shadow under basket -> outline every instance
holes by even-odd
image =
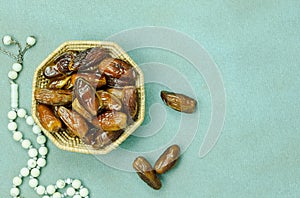
[[[32,93],[32,115],[35,121],[45,134],[58,148],[69,151],[74,152],[89,154],[106,154],[110,152],[117,147],[124,141],[140,126],[144,119],[145,107],[144,79],[143,74],[141,70],[137,65],[120,46],[112,42],[102,41],[70,41],[64,43],[60,46],[47,57],[37,68],[34,74],[33,80]],[[35,90],[39,88],[45,88],[49,80],[43,74],[45,67],[52,63],[56,57],[65,52],[70,51],[81,51],[93,47],[101,47],[109,50],[112,57],[121,59],[131,64],[135,68],[137,75],[136,85],[138,92],[138,110],[135,122],[134,122],[125,128],[121,136],[116,140],[110,144],[103,148],[97,149],[94,148],[90,145],[84,144],[80,138],[76,136],[74,137],[69,135],[66,131],[62,131],[54,133],[46,130],[41,124],[36,114],[37,113],[36,108],[38,103],[35,99],[34,94]]]

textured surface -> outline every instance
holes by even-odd
[[[54,183],[60,177],[80,178],[91,191],[91,197],[118,197],[150,197],[154,196],[171,197],[185,197],[187,192],[193,197],[296,197],[300,195],[300,152],[299,148],[300,84],[299,71],[300,55],[300,2],[296,0],[279,1],[275,0],[234,0],[190,1],[182,3],[184,1],[111,1],[104,3],[100,1],[7,1],[1,0],[0,25],[0,35],[12,34],[21,41],[25,41],[27,35],[38,35],[38,44],[26,55],[24,68],[19,78],[20,88],[21,106],[30,109],[32,77],[35,69],[43,59],[62,43],[69,40],[101,40],[123,30],[143,26],[166,26],[188,34],[199,42],[210,54],[218,65],[223,77],[227,95],[225,124],[223,132],[215,148],[203,159],[198,158],[198,152],[209,123],[211,109],[209,92],[201,76],[197,74],[189,64],[170,53],[161,50],[147,49],[135,50],[129,54],[137,64],[148,62],[161,62],[172,66],[188,77],[189,82],[198,90],[197,97],[201,99],[198,106],[201,113],[200,126],[194,140],[176,167],[162,178],[163,188],[156,192],[140,181],[136,174],[111,168],[100,162],[94,156],[62,151],[49,142],[48,166],[42,170],[41,180],[42,184]],[[12,64],[11,60],[0,54],[1,65],[0,102],[0,142],[1,148],[0,183],[0,197],[7,197],[11,184],[11,180],[26,163],[28,155],[13,140],[7,129],[7,112],[9,108],[9,88],[6,76]],[[172,130],[176,128],[178,115],[166,107],[167,121],[157,134],[148,138],[129,138],[122,147],[134,150],[151,150],[167,142],[172,136]],[[156,102],[160,103],[159,92],[162,86],[150,83],[145,86],[147,95],[146,106]],[[22,185],[23,197],[37,197],[27,185]],[[27,137],[32,137],[29,128],[21,125]],[[146,116],[145,122],[150,122],[150,118]],[[156,159],[152,158],[149,162],[154,163]]]

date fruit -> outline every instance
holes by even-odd
[[[83,142],[88,145],[91,145],[93,148],[98,149],[103,148],[118,139],[123,132],[122,130],[118,131],[103,131],[100,129],[95,128],[91,128],[84,138],[83,137]]]
[[[154,166],[156,173],[161,174],[165,173],[166,172],[172,168],[173,168],[176,163],[177,162],[180,155],[180,147],[177,145],[173,145],[166,149],[166,150],[159,158],[156,162]]]
[[[112,58],[107,58],[102,61],[101,62],[98,66],[99,71],[107,76],[109,76],[115,78],[119,78],[123,77],[124,78],[131,78],[131,79],[135,77],[135,73],[133,73],[133,68],[130,66],[124,61],[120,59]]]
[[[47,131],[52,132],[57,132],[62,128],[62,124],[60,120],[56,117],[53,111],[46,105],[42,104],[38,104],[36,110],[37,108],[37,116],[41,124]]]
[[[72,133],[81,138],[85,136],[87,133],[89,129],[88,125],[83,117],[74,111],[70,110],[63,106],[60,106],[58,109],[58,114],[60,117],[60,118],[70,130]]]
[[[70,66],[69,69],[69,70],[74,71],[78,71],[79,69],[82,71],[93,71],[98,68],[97,67],[97,66],[104,58],[111,57],[108,50],[98,47],[93,47],[95,48],[90,48],[79,53],[75,58],[74,63],[71,68]]]
[[[66,105],[71,103],[72,101],[72,91],[68,90],[53,89],[39,88],[41,89],[36,89],[34,95],[37,102],[49,105],[55,106]]]
[[[133,163],[133,167],[137,172],[137,173],[141,179],[151,187],[156,190],[160,189],[162,185],[160,180],[157,176],[151,165],[145,158],[140,156],[135,159]]]
[[[161,97],[165,104],[173,109],[177,111],[188,113],[193,113],[197,104],[197,101],[185,95],[177,93],[165,91],[161,91]]]
[[[127,124],[127,118],[126,114],[121,112],[115,111],[108,111],[101,113],[98,117],[100,127],[105,131],[117,131],[126,128]]]
[[[120,111],[122,107],[122,103],[121,102],[117,97],[110,93],[102,90],[98,90],[100,91],[97,91],[97,95],[103,106],[102,108],[107,110],[116,111]]]
[[[79,102],[91,115],[95,116],[102,105],[101,105],[99,100],[97,96],[96,97],[96,92],[93,86],[87,81],[82,78],[77,78],[74,85],[74,94],[76,98],[77,98]]]

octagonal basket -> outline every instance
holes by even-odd
[[[143,74],[141,70],[137,65],[126,53],[121,47],[116,44],[112,42],[102,41],[70,41],[64,43],[51,53],[37,68],[35,72],[33,80],[32,95],[32,115],[34,119],[37,124],[42,130],[47,137],[59,148],[67,151],[76,152],[88,154],[106,154],[110,152],[117,147],[124,141],[140,126],[144,119],[145,105],[144,80]],[[136,87],[137,87],[139,99],[138,104],[138,113],[136,121],[132,124],[126,127],[122,135],[116,140],[110,144],[105,147],[100,149],[96,149],[89,145],[84,144],[79,137],[72,137],[65,131],[51,133],[44,128],[39,121],[37,117],[36,112],[37,103],[34,96],[34,93],[37,88],[45,88],[50,79],[44,78],[43,72],[44,68],[54,61],[55,57],[67,51],[82,51],[88,48],[92,48],[93,47],[100,47],[105,48],[109,50],[112,57],[121,59],[126,61],[130,63],[135,69],[137,73]]]

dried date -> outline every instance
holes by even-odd
[[[72,91],[68,90],[51,89],[41,88],[40,89],[36,89],[34,93],[34,96],[37,102],[49,105],[55,106],[66,105],[71,103],[72,101]]]
[[[161,97],[165,104],[175,110],[182,112],[189,113],[193,113],[195,110],[197,103],[197,101],[185,95],[177,93],[165,91],[161,91]]]
[[[157,174],[162,174],[166,172],[172,168],[173,168],[177,161],[178,161],[180,154],[180,147],[177,145],[173,145],[169,147],[168,147],[155,163],[154,168]]]
[[[133,167],[137,172],[138,176],[146,183],[151,187],[156,190],[160,189],[162,185],[160,180],[157,176],[151,165],[145,158],[140,156],[135,159],[133,163]]]
[[[63,106],[60,106],[58,109],[58,115],[59,115],[61,120],[62,120],[72,133],[81,138],[85,136],[87,133],[89,128],[88,125],[83,117],[74,111],[70,110]]]
[[[47,106],[43,104],[38,104],[36,108],[37,112],[37,116],[41,124],[47,131],[52,132],[57,132],[62,128],[62,124],[60,120],[56,117],[53,111]]]

